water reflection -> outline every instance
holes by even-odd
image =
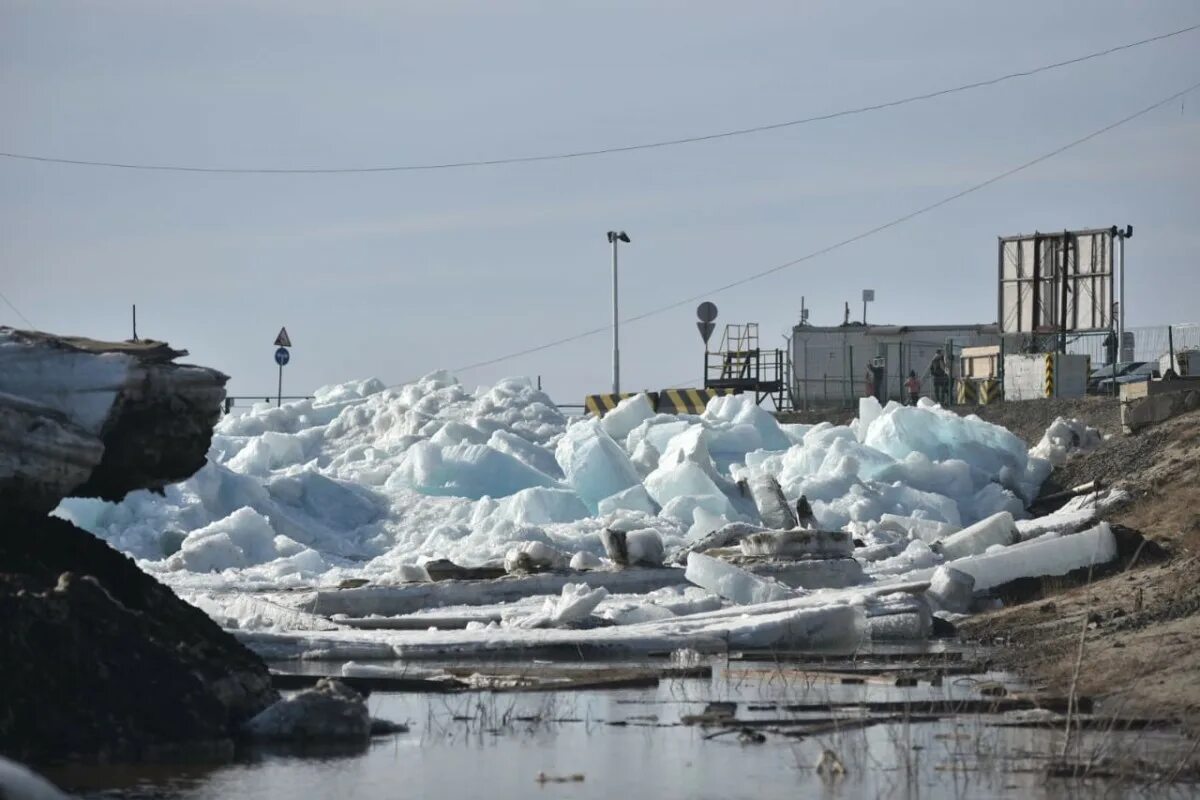
[[[1011,677],[992,673],[898,687],[885,681],[848,683],[779,662],[719,663],[711,680],[670,680],[653,689],[588,692],[480,693],[445,695],[375,694],[368,699],[372,715],[411,724],[411,732],[377,740],[360,751],[253,749],[229,764],[52,772],[51,778],[90,797],[202,799],[213,798],[471,798],[672,798],[857,797],[942,798],[1130,796],[1190,796],[1189,787],[1148,786],[1126,781],[1081,781],[1046,777],[1046,765],[1062,751],[1062,728],[1000,727],[995,721],[1021,722],[1022,718],[978,713],[942,718],[900,714],[871,719],[864,702],[977,699],[979,680],[1017,688]],[[1100,763],[1105,757],[1184,754],[1194,743],[1159,731],[1086,731],[1072,739],[1071,754]],[[685,724],[715,701],[733,703],[737,728]]]

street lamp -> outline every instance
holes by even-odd
[[[618,298],[618,241],[627,243],[631,241],[625,231],[607,231],[607,238],[612,246],[612,303],[613,335],[612,370],[612,390],[614,394],[619,394],[620,390],[619,367],[619,337]]]

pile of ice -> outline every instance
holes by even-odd
[[[142,566],[178,588],[332,584],[351,577],[396,584],[412,577],[414,564],[441,557],[466,566],[500,561],[513,552],[551,552],[594,568],[605,553],[601,535],[608,529],[625,532],[631,541],[657,541],[667,553],[690,544],[729,523],[760,523],[759,511],[738,483],[768,474],[778,481],[789,504],[806,495],[820,527],[863,536],[876,570],[897,572],[933,563],[936,554],[911,548],[931,542],[1002,512],[1019,521],[1052,465],[1002,427],[947,411],[924,399],[916,408],[861,400],[859,417],[849,425],[782,425],[748,396],[715,397],[701,415],[657,415],[643,395],[626,400],[603,418],[568,419],[526,379],[509,379],[471,393],[446,373],[434,373],[412,384],[388,389],[375,379],[321,388],[313,398],[276,408],[265,404],[219,422],[206,468],[160,495],[136,492],[118,504],[76,499],[65,501],[58,512],[137,558]]]
[[[1102,443],[1104,436],[1096,429],[1088,426],[1079,420],[1057,417],[1044,434],[1039,443],[1030,450],[1030,455],[1048,461],[1055,467],[1063,465],[1071,454],[1077,452],[1086,452],[1094,449]]]

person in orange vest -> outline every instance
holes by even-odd
[[[905,382],[905,386],[909,399],[909,405],[915,406],[917,404],[921,390],[921,384],[920,380],[914,371],[910,370],[907,380]]]

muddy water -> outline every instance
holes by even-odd
[[[229,764],[76,770],[49,774],[61,785],[86,797],[295,800],[299,798],[596,798],[624,800],[635,798],[899,797],[931,798],[1163,796],[1163,789],[1116,782],[1045,778],[1045,764],[1062,748],[1062,730],[999,727],[993,723],[1014,721],[1013,715],[970,714],[928,721],[900,718],[863,728],[838,727],[794,739],[772,730],[805,719],[817,725],[833,716],[845,721],[864,713],[855,708],[814,709],[810,706],[894,700],[979,699],[981,682],[996,682],[1018,689],[1006,675],[946,675],[939,685],[895,686],[876,679],[854,684],[798,671],[794,665],[764,662],[717,662],[712,679],[665,680],[656,688],[617,691],[490,693],[436,695],[376,693],[368,699],[372,715],[411,724],[411,732],[377,740],[364,749],[304,753],[254,751]],[[1078,756],[1170,754],[1186,752],[1193,744],[1172,735],[1142,731],[1123,734],[1086,733],[1074,739],[1070,752]],[[746,742],[724,728],[680,724],[685,716],[700,714],[711,701],[736,702],[736,715],[765,736],[765,743]],[[845,770],[832,774],[815,768],[827,751]]]

